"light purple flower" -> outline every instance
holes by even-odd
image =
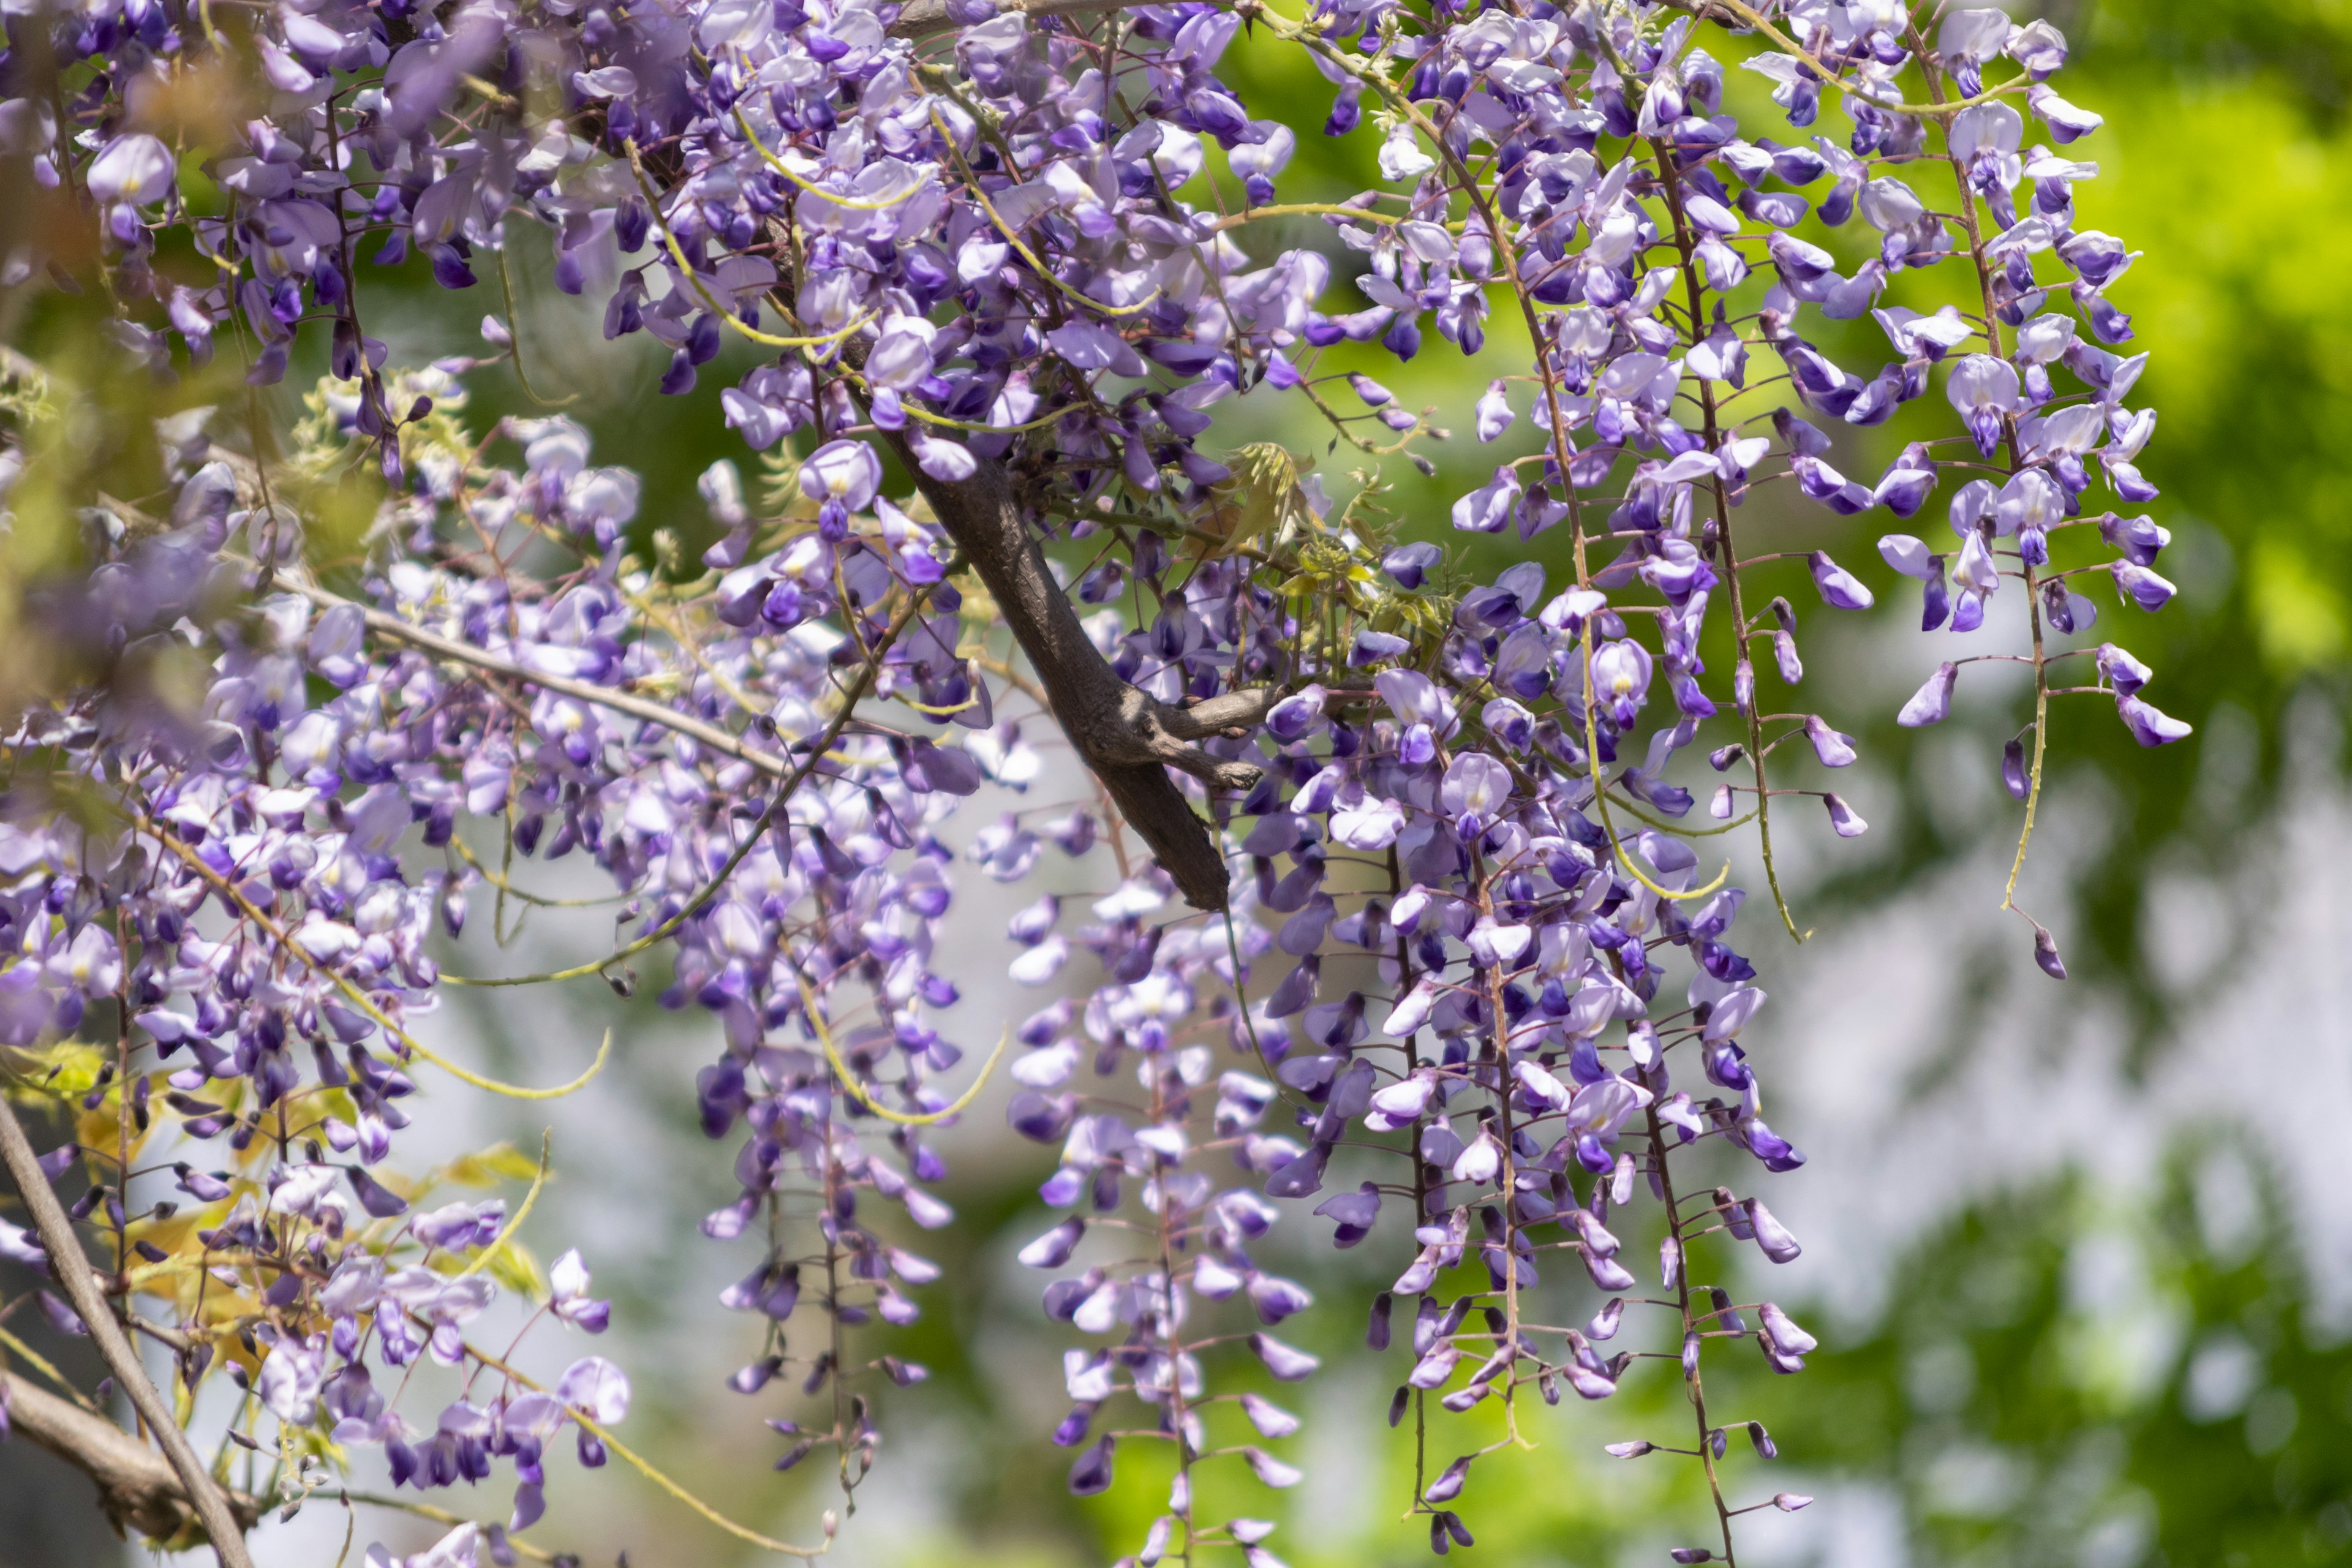
[[[143,132],[115,136],[93,160],[84,178],[91,196],[101,203],[120,202],[142,207],[163,200],[174,188],[176,167],[170,149],[157,137]]]
[[[1843,609],[1868,609],[1875,602],[1871,591],[1856,578],[1835,563],[1825,552],[1817,551],[1810,556],[1811,573],[1822,600],[1833,607]]]
[[[604,1426],[616,1425],[625,1417],[632,1395],[628,1378],[612,1363],[601,1357],[587,1357],[572,1363],[561,1376],[554,1393],[562,1405]]]
[[[1898,725],[1911,728],[1923,727],[1941,722],[1948,715],[1958,671],[1956,663],[1945,661],[1904,705],[1897,717]]]
[[[813,500],[837,502],[851,512],[862,510],[871,503],[878,490],[883,472],[878,458],[866,442],[839,439],[819,447],[800,468],[800,489]]]

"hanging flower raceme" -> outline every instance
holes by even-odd
[[[2145,700],[2148,667],[2093,632],[2103,575],[2125,616],[2166,605],[2146,408],[2117,289],[2137,253],[2074,221],[2096,116],[2057,95],[2064,39],[1990,8],[1947,13],[1930,37],[1879,0],[1738,8],[1736,47],[1691,15],[1616,0],[1431,10],[1327,0],[1295,17],[1253,0],[1052,15],[958,0],[940,13],[847,0],[257,12],[247,53],[173,2],[34,19],[73,92],[10,84],[0,153],[87,217],[91,241],[11,258],[12,279],[99,260],[111,341],[162,376],[236,339],[257,386],[281,380],[309,332],[331,369],[278,443],[195,411],[161,422],[154,514],[91,496],[82,570],[37,584],[26,613],[85,663],[19,719],[0,842],[0,1043],[79,1104],[91,1226],[170,1314],[185,1387],[232,1375],[283,1432],[384,1450],[398,1485],[437,1489],[512,1469],[508,1523],[462,1528],[416,1562],[497,1561],[541,1516],[548,1447],[568,1426],[581,1464],[625,1459],[626,1373],[591,1354],[541,1389],[477,1339],[500,1292],[530,1295],[564,1334],[607,1325],[581,1249],[539,1274],[499,1201],[435,1201],[393,1162],[433,1072],[511,1093],[417,1037],[449,986],[596,979],[711,1021],[696,1113],[733,1154],[734,1195],[701,1228],[740,1254],[740,1393],[775,1410],[784,1469],[822,1449],[851,1489],[878,1453],[869,1386],[927,1376],[887,1346],[940,1272],[905,1244],[954,1218],[938,1137],[987,1076],[941,953],[960,877],[1014,885],[1066,859],[1093,886],[1013,898],[1010,974],[1045,1005],[1005,1031],[1011,1125],[1039,1146],[1046,1226],[1021,1250],[1063,1323],[1072,1489],[1119,1486],[1121,1449],[1171,1444],[1175,1481],[1135,1561],[1225,1546],[1272,1568],[1267,1523],[1196,1508],[1198,1466],[1291,1486],[1297,1417],[1244,1384],[1312,1373],[1286,1321],[1323,1307],[1267,1263],[1276,1223],[1390,1254],[1366,1329],[1424,1444],[1490,1400],[1515,1437],[1533,1399],[1610,1398],[1646,1350],[1677,1361],[1697,1426],[1610,1451],[1777,1454],[1761,1425],[1711,1412],[1703,1371],[1736,1340],[1792,1373],[1815,1342],[1775,1305],[1736,1300],[1727,1246],[1785,1265],[1802,1248],[1744,1178],[1798,1169],[1744,1039],[1765,1005],[1747,891],[1703,862],[1700,837],[1754,823],[1771,914],[1796,934],[1770,856],[1770,816],[1811,795],[1842,838],[1867,824],[1825,777],[1860,756],[1834,719],[1759,690],[1803,682],[1799,604],[1870,611],[1865,552],[1746,508],[1759,491],[1841,518],[1945,516],[1954,542],[1880,536],[1886,567],[1921,583],[1927,632],[2025,624],[2022,651],[1938,652],[1898,723],[1948,721],[1977,661],[2030,665],[2035,712],[2002,765],[2031,832],[2053,697],[2098,692],[2147,746],[2189,732]],[[685,394],[733,339],[760,353],[718,402],[761,468],[704,472],[710,542],[697,561],[565,416],[468,423],[468,378],[506,364],[530,393],[527,324],[492,314],[472,353],[404,372],[370,325],[369,270],[421,254],[442,288],[477,288],[531,226],[552,236],[557,287],[601,303],[605,336],[661,344],[660,391]],[[1342,346],[1486,355],[1496,311],[1519,343],[1470,412],[1480,442],[1528,429],[1445,510],[1517,557],[1483,584],[1277,446],[1206,450],[1221,401],[1255,392],[1379,461],[1438,436]],[[611,947],[537,977],[444,972],[467,925],[509,939],[540,863],[578,855],[612,885]],[[1258,115],[1219,71],[1236,47],[1297,51],[1335,90],[1327,122],[1372,184],[1342,202],[1304,199],[1293,116]],[[160,135],[161,84],[217,68],[253,76],[255,117]],[[1432,1549],[1466,1547],[1477,1448],[1419,1467]],[[1025,805],[1056,718],[1105,789],[1100,807]],[[64,396],[16,396],[0,486],[52,458]],[[370,471],[380,502],[356,554],[312,542],[330,488]],[[401,1408],[411,1366],[465,1366],[472,1392],[438,1412]],[[1909,405],[1941,427],[1864,467],[1860,435]],[[1870,316],[1892,357],[1842,365],[1816,323]],[[1712,44],[1768,80],[1772,114],[1730,114]],[[1313,216],[1334,250],[1260,243],[1276,216]],[[1727,1558],[1740,1472],[1709,1462],[1712,1488]],[[173,1149],[131,1194],[132,1142],[163,1132]],[[1066,588],[1035,547],[1084,542]]]

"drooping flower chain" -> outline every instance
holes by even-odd
[[[720,4],[565,15],[471,8],[443,23],[386,7],[272,15],[255,44],[274,97],[214,182],[228,205],[195,214],[163,143],[117,110],[200,58],[200,16],[163,5],[60,25],[60,56],[100,67],[67,110],[89,127],[69,157],[47,99],[13,100],[12,142],[106,224],[123,343],[162,366],[243,331],[254,380],[281,374],[295,332],[331,317],[335,434],[372,443],[404,496],[367,585],[376,614],[512,668],[454,666],[432,647],[314,593],[213,624],[215,677],[204,727],[47,717],[23,742],[103,759],[131,824],[100,846],[51,821],[14,841],[16,1036],[72,1029],[89,998],[132,987],[158,1049],[192,1053],[172,1094],[249,1139],[301,1073],[294,1037],[345,1046],[310,1082],[345,1090],[351,1119],[316,1130],[355,1165],[356,1196],[398,1124],[405,1047],[381,1034],[430,1003],[429,923],[456,925],[475,870],[446,860],[460,813],[499,818],[525,858],[587,847],[618,879],[635,935],[673,944],[669,1001],[719,1013],[729,1048],[700,1083],[714,1136],[746,1127],[740,1202],[705,1228],[730,1237],[765,1221],[770,1250],[728,1300],[778,1324],[739,1387],[793,1367],[811,1390],[846,1371],[834,1333],[814,1358],[785,1343],[805,1269],[835,1328],[870,1313],[903,1321],[928,1270],[856,1219],[857,1190],[943,1217],[919,1122],[950,1106],[925,1080],[958,1059],[925,1011],[954,999],[926,965],[950,858],[932,833],[984,772],[1017,784],[1034,765],[966,647],[943,577],[951,544],[882,499],[872,431],[899,432],[925,474],[953,482],[1001,460],[1042,524],[1083,539],[1114,514],[1172,532],[1213,514],[1234,475],[1197,451],[1208,407],[1268,383],[1310,400],[1360,447],[1373,417],[1409,439],[1427,429],[1374,381],[1320,374],[1317,354],[1345,341],[1422,350],[1419,319],[1475,353],[1490,307],[1523,317],[1535,363],[1499,379],[1475,411],[1493,440],[1514,422],[1516,387],[1545,450],[1497,470],[1454,508],[1456,527],[1531,538],[1572,525],[1573,580],[1549,585],[1533,562],[1458,598],[1433,636],[1402,608],[1436,551],[1370,552],[1299,485],[1304,517],[1255,552],[1176,570],[1152,532],[1122,563],[1160,602],[1153,623],[1100,634],[1119,674],[1170,701],[1266,683],[1292,692],[1260,731],[1213,743],[1268,780],[1247,799],[1202,803],[1234,824],[1234,909],[1211,922],[1158,924],[1150,873],[1114,889],[1083,932],[1109,978],[1085,1006],[1023,1027],[1015,1124],[1065,1146],[1047,1201],[1109,1215],[1133,1193],[1148,1245],[1048,1294],[1049,1310],[1119,1342],[1069,1366],[1074,1487],[1109,1482],[1093,1407],[1128,1392],[1179,1452],[1180,1489],[1144,1556],[1223,1541],[1256,1557],[1265,1527],[1195,1523],[1188,1468],[1220,1443],[1186,1300],[1248,1301],[1251,1349],[1277,1379],[1312,1363],[1264,1331],[1305,1304],[1248,1245],[1292,1198],[1316,1194],[1351,1122],[1398,1147],[1410,1181],[1374,1179],[1320,1204],[1352,1245],[1386,1201],[1412,1206],[1410,1400],[1607,1394],[1623,1372],[1606,1306],[1582,1329],[1536,1326],[1544,1250],[1577,1251],[1596,1285],[1632,1285],[1605,1221],[1646,1184],[1672,1206],[1664,1272],[1712,1483],[1727,1428],[1708,1424],[1697,1359],[1708,1337],[1758,1320],[1765,1354],[1791,1371],[1811,1342],[1776,1309],[1692,1283],[1686,1242],[1712,1227],[1795,1255],[1769,1209],[1727,1193],[1681,1193],[1669,1157],[1717,1135],[1786,1169],[1801,1158],[1760,1121],[1760,1090],[1734,1038],[1763,994],[1726,938],[1739,891],[1674,835],[1694,798],[1666,775],[1727,696],[1717,819],[1754,816],[1790,792],[1820,795],[1842,835],[1863,831],[1838,795],[1769,782],[1766,760],[1784,740],[1843,766],[1853,749],[1819,715],[1767,713],[1744,651],[1769,636],[1785,684],[1801,677],[1787,602],[1744,602],[1732,510],[1766,481],[1845,513],[1920,511],[1952,466],[1954,550],[1888,534],[1882,553],[1924,581],[1927,626],[1979,626],[2004,575],[2022,581],[2037,693],[2006,770],[2030,823],[2050,699],[2073,689],[2109,694],[2146,743],[2185,732],[2138,696],[2147,671],[2112,644],[2053,652],[2094,613],[2073,579],[2108,570],[2121,596],[2154,609],[2170,595],[2151,567],[2166,535],[2148,519],[2084,515],[2099,478],[2127,505],[2156,494],[2135,466],[2154,422],[2125,400],[2145,357],[2113,353],[2130,336],[2107,291],[2132,258],[2072,221],[2072,184],[2096,168],[2042,146],[2023,153],[2022,98],[2062,148],[2097,126],[2044,80],[2064,43],[2045,25],[1964,11],[1930,45],[1887,3],[1723,7],[1793,128],[1833,86],[1856,128],[1844,143],[1747,139],[1720,111],[1723,69],[1665,8],[1139,7],[1097,21],[950,6],[953,50],[923,49],[867,6]],[[594,468],[562,421],[516,426],[523,466],[476,472],[462,444],[429,438],[447,384],[390,376],[360,309],[359,262],[428,254],[446,286],[501,250],[523,218],[557,232],[559,285],[608,298],[609,335],[649,331],[674,351],[664,390],[683,391],[724,331],[784,351],[724,395],[729,421],[757,448],[813,427],[818,449],[796,469],[814,515],[784,538],[715,474],[722,576],[691,605],[625,563],[625,473]],[[1381,175],[1402,190],[1323,213],[1367,257],[1360,310],[1311,250],[1254,269],[1240,247],[1297,132],[1254,120],[1213,73],[1245,18],[1305,49],[1339,89],[1327,132],[1353,130],[1370,100]],[[173,624],[214,572],[292,565],[292,523],[231,466],[194,463],[173,528],[136,539],[92,579],[92,598],[131,637]],[[437,1351],[467,1300],[327,1299],[391,1232],[333,1270],[276,1276],[329,1339],[279,1342],[282,1418],[320,1381],[372,1424],[356,1323],[432,1328]],[[339,1234],[323,1160],[280,1159],[227,1230],[256,1257]],[[1826,425],[1878,423],[1930,391],[1937,364],[1967,434],[1910,445],[1875,486],[1831,467]],[[519,580],[446,542],[451,522],[505,541],[517,528],[569,541],[582,563],[568,578]],[[983,870],[1018,879],[1044,838],[1085,854],[1104,827],[1089,813],[1009,822],[974,845]],[[1801,335],[1802,310],[1874,316],[1898,356],[1874,377],[1839,367]],[[1335,633],[1279,583],[1313,544],[1356,563],[1358,595]],[[1786,232],[1811,211],[1880,236],[1878,255],[1842,273],[1832,255]],[[1423,1480],[1434,1545],[1465,1542],[1465,1458]],[[1229,213],[1175,196],[1202,167],[1204,138],[1224,148],[1244,203]],[[911,694],[965,749],[857,717],[856,700]],[[1937,313],[1874,307],[1891,274],[1965,275]],[[215,284],[173,282],[157,236],[185,228],[221,264]],[[786,1237],[783,1194],[796,1168],[823,1203],[819,1252]],[[560,1409],[486,1415],[478,1447],[519,1454]],[[1014,924],[1038,982],[1070,951],[1042,905]],[[871,1444],[861,1406],[796,1439],[838,1449],[845,1479]],[[1739,648],[1727,693],[1698,649],[1719,595]],[[2117,559],[2053,570],[2051,538],[2091,525]],[[1748,357],[1769,349],[1801,407],[1758,408]],[[1871,592],[1824,553],[1811,572],[1824,602],[1859,609]],[[1902,714],[1943,719],[1966,659],[1941,665]],[[1103,1110],[1064,1088],[1084,1062],[1139,1098]],[[556,683],[659,692],[671,724]],[[1352,952],[1378,982],[1326,997],[1321,960]],[[1245,1006],[1246,969],[1275,948],[1298,962]],[[1250,1178],[1223,1191],[1186,1163],[1211,1146]],[[1083,1217],[1032,1249],[1043,1265],[1072,1257]],[[1446,1304],[1437,1282],[1469,1258],[1485,1281]],[[1238,1403],[1262,1437],[1291,1418],[1252,1395]],[[595,1370],[568,1407],[596,1416],[611,1390]],[[1730,1096],[1675,1090],[1668,1053]],[[1263,1480],[1294,1473],[1255,1442],[1236,1446]],[[2095,676],[2070,689],[2047,673],[2091,656]],[[1078,587],[1099,603],[1120,589],[1099,567]],[[341,690],[306,712],[305,674]]]

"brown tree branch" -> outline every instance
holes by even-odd
[[[20,1376],[0,1372],[0,1390],[5,1390],[12,1432],[45,1448],[88,1476],[98,1486],[100,1506],[118,1529],[128,1525],[152,1540],[169,1541],[180,1536],[194,1521],[184,1482],[166,1458],[102,1416],[85,1410]],[[232,1492],[227,1504],[239,1527],[249,1530],[258,1520],[261,1506],[250,1497]]]
[[[1166,771],[1173,766],[1217,788],[1244,791],[1256,783],[1262,770],[1244,763],[1221,760],[1188,742],[1263,716],[1270,694],[1259,690],[1222,695],[1188,710],[1163,704],[1119,678],[1087,635],[1066,594],[1052,576],[1034,531],[1023,515],[1002,464],[975,453],[975,474],[961,481],[940,481],[924,473],[902,437],[890,437],[941,523],[985,584],[1039,678],[1056,719],[1083,762],[1101,779],[1123,816],[1193,908],[1224,910],[1230,879],[1213,828],[1198,816]]]
[[[37,1156],[11,1105],[0,1096],[0,1159],[15,1182],[51,1264],[51,1271],[70,1305],[81,1318],[110,1372],[162,1446],[170,1469],[181,1484],[182,1495],[190,1501],[222,1568],[254,1568],[242,1534],[251,1521],[241,1523],[223,1489],[215,1482],[144,1370],[136,1352],[111,1313],[70,1221],[40,1169]],[[143,1445],[100,1421],[108,1431],[150,1458]],[[97,1478],[96,1461],[81,1467]]]
[[[1050,709],[1080,758],[1103,783],[1118,808],[1192,907],[1217,911],[1226,908],[1229,877],[1214,828],[1196,813],[1165,770],[1175,767],[1218,789],[1246,790],[1257,782],[1262,771],[1247,763],[1222,760],[1190,742],[1259,720],[1279,694],[1264,689],[1223,694],[1190,709],[1164,704],[1120,679],[1086,635],[1072,603],[1055,578],[1002,463],[972,453],[977,471],[964,481],[939,480],[923,472],[903,434],[884,432],[943,526],[986,584],[1048,696]],[[921,37],[954,30],[943,0],[909,0],[892,30],[902,37]],[[1042,16],[1102,14],[1123,9],[1128,0],[997,0],[999,9]],[[645,173],[666,193],[683,174],[667,149],[644,158]],[[769,302],[785,321],[794,321],[793,285],[787,275],[769,292]],[[861,369],[871,340],[861,334],[842,344],[843,360]],[[781,256],[792,250],[784,216],[768,220]]]
[[[322,607],[359,607],[368,629],[443,658],[523,684],[541,688],[680,733],[721,754],[740,760],[775,778],[793,772],[793,759],[758,749],[746,739],[667,705],[615,688],[541,672],[439,635],[389,614],[359,605],[301,579],[281,575],[281,584]]]

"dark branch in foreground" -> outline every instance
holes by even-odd
[[[901,432],[881,430],[955,543],[986,585],[1046,692],[1055,717],[1081,760],[1101,780],[1118,809],[1191,906],[1213,911],[1226,909],[1230,877],[1213,827],[1198,816],[1165,770],[1174,766],[1216,789],[1248,790],[1262,772],[1247,763],[1220,759],[1192,743],[1226,728],[1257,722],[1278,694],[1265,689],[1230,693],[1185,709],[1162,703],[1119,678],[1087,635],[1066,594],[1054,577],[1001,462],[973,453],[977,471],[964,480],[938,480],[924,472]],[[948,29],[944,0],[911,0],[893,31],[910,37]],[[1126,0],[1013,0],[1003,7],[1034,15],[1077,15],[1121,9]],[[631,153],[658,191],[673,189],[682,174],[668,148]],[[768,301],[786,321],[794,321],[795,286],[787,274],[768,292]],[[862,370],[870,342],[862,333],[842,345],[843,360]],[[780,254],[790,254],[791,237],[782,216],[768,220]]]
[[[61,1290],[82,1321],[110,1373],[163,1449],[168,1468],[192,1507],[223,1568],[253,1568],[242,1534],[253,1519],[239,1520],[223,1489],[214,1480],[153,1384],[108,1306],[67,1214],[54,1194],[12,1105],[0,1096],[0,1156],[18,1189]],[[101,1471],[100,1449],[57,1451],[97,1479],[110,1499],[113,1496]],[[104,1421],[97,1421],[113,1441],[130,1445],[152,1460],[144,1447]],[[100,1442],[93,1428],[79,1428],[82,1436]],[[11,1382],[12,1394],[23,1385]]]
[[[1246,763],[1219,759],[1191,742],[1261,718],[1273,696],[1261,690],[1227,694],[1186,709],[1163,704],[1119,678],[1088,638],[1068,597],[1052,575],[1034,531],[1023,516],[1002,465],[983,457],[970,479],[941,482],[924,474],[902,441],[893,442],[943,526],[985,584],[1045,689],[1055,716],[1076,750],[1190,904],[1206,910],[1224,909],[1229,875],[1213,829],[1197,814],[1165,770],[1173,766],[1216,788],[1244,791],[1256,783],[1261,770]]]
[[[169,1542],[180,1537],[196,1523],[184,1485],[167,1459],[103,1416],[83,1409],[19,1376],[0,1373],[13,1434],[45,1448],[88,1476],[97,1485],[101,1509],[118,1528],[134,1528],[149,1539]],[[232,1492],[227,1503],[240,1529],[251,1529],[262,1511],[256,1500]]]

